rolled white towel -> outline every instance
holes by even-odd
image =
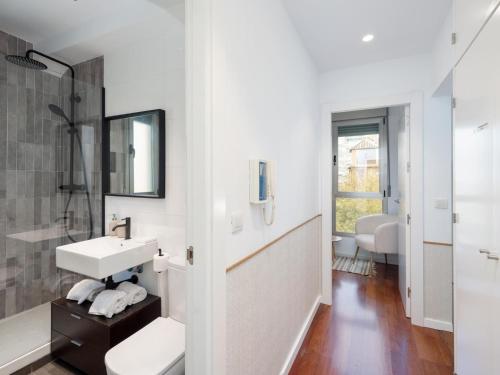
[[[132,305],[138,303],[142,301],[147,297],[147,293],[146,289],[140,286],[127,281],[123,281],[125,282],[120,283],[116,290],[124,291],[127,295],[128,301],[128,305]]]
[[[105,288],[104,284],[103,286],[95,289],[91,292],[87,298],[88,301],[93,302],[99,293],[101,293]]]
[[[82,304],[89,296],[93,291],[100,288],[104,288],[105,285],[103,283],[96,280],[88,279],[84,279],[74,285],[68,293],[66,297],[67,299],[72,300],[78,301],[78,304]]]
[[[116,290],[105,290],[98,294],[91,306],[89,310],[89,314],[106,316],[107,318],[111,318],[115,314],[122,312],[127,306],[127,295],[125,292]]]

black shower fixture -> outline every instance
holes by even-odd
[[[5,58],[8,61],[19,66],[21,66],[25,68],[37,70],[44,70],[48,69],[47,65],[37,60],[35,60],[27,56],[10,55],[6,55]]]
[[[71,72],[72,84],[71,96],[70,97],[71,103],[78,103],[82,100],[79,96],[75,95],[74,82],[75,75],[74,70],[72,66],[60,60],[54,58],[50,56],[36,50],[31,49],[26,52],[25,56],[15,55],[6,55],[5,58],[7,61],[14,64],[28,69],[37,70],[47,70],[48,66],[44,63],[38,60],[32,58],[31,55],[36,54],[56,63],[64,66],[68,68]]]
[[[63,118],[68,123],[70,127],[73,127],[74,125],[71,121],[66,115],[62,109],[58,106],[54,104],[49,104],[48,107],[51,112],[56,115]]]
[[[89,219],[89,239],[93,237],[94,229],[93,217],[86,171],[85,159],[83,153],[83,147],[80,135],[75,125],[75,104],[80,102],[81,98],[75,94],[75,72],[72,66],[66,63],[38,51],[31,49],[26,52],[25,56],[11,55],[6,55],[5,59],[9,62],[27,69],[38,70],[44,70],[48,69],[47,65],[30,57],[35,54],[68,68],[71,74],[70,116],[68,117],[62,108],[54,104],[49,104],[48,109],[54,114],[64,119],[69,127],[70,143],[69,184],[60,186],[59,190],[68,192],[69,196],[65,206],[64,215],[65,219],[69,217],[69,206],[72,199],[73,193],[78,191],[86,193]],[[75,141],[79,148],[83,171],[84,185],[79,185],[74,183],[74,159]],[[78,242],[70,235],[67,224],[65,225],[67,237],[74,242]]]

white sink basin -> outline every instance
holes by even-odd
[[[57,247],[56,252],[56,265],[57,267],[98,279],[101,279],[147,262],[151,261],[158,248],[157,241],[152,239],[143,240],[139,239],[132,239],[126,240],[115,237],[107,236]]]

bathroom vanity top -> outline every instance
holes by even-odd
[[[63,298],[57,299],[51,303],[51,351],[53,358],[59,358],[85,373],[95,375],[106,375],[106,370],[104,360],[105,355],[108,350],[150,323],[161,315],[161,305],[160,298],[149,294],[145,300],[129,307],[124,311],[110,318],[87,314],[91,303],[87,301],[80,305],[74,301],[70,301]]]
[[[97,279],[101,279],[139,265],[152,261],[154,255],[158,250],[158,245],[156,240],[151,238],[133,238],[128,240],[115,237],[106,236],[60,246],[56,247],[56,267],[68,270]]]

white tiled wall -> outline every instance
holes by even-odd
[[[185,196],[186,182],[185,94],[184,32],[184,26],[180,21],[177,26],[169,25],[169,32],[150,36],[127,43],[126,42],[107,52],[104,57],[104,85],[106,89],[106,116],[156,109],[166,110],[166,186],[165,199],[106,197],[105,207],[106,211],[106,221],[110,220],[111,214],[116,213],[120,217],[130,216],[132,220],[132,236],[153,236],[159,239],[159,247],[172,254],[180,254],[185,246],[186,200]],[[156,293],[156,277],[152,270],[151,264],[147,264],[140,280],[150,292]]]
[[[226,373],[242,375],[277,374],[281,372],[297,338],[320,294],[320,278],[321,274],[320,261],[321,248],[320,244],[321,228],[321,218],[319,217],[292,232],[262,252],[228,273],[227,278],[227,350]]]

